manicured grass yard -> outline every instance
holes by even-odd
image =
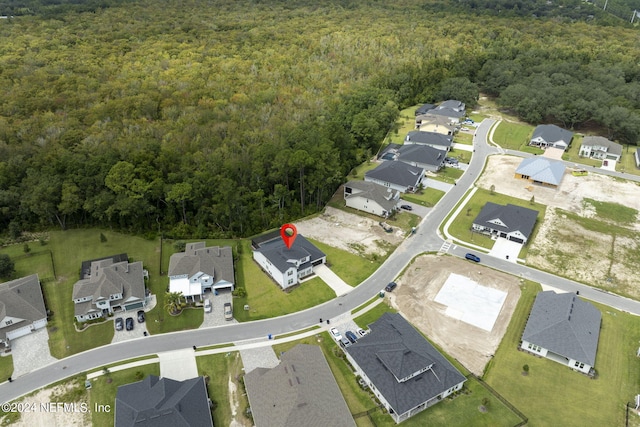
[[[540,154],[545,151],[536,147],[527,146],[534,129],[533,126],[503,121],[497,126],[493,136],[493,141],[503,148],[522,151],[536,154]]]
[[[354,286],[358,285],[372,274],[384,261],[387,257],[378,257],[370,256],[366,258],[330,246],[318,241],[312,239],[308,239],[322,251],[327,255],[327,262],[330,266],[331,270],[349,285]],[[335,293],[332,295],[335,297]]]
[[[432,179],[448,183],[453,185],[464,173],[464,171],[455,167],[445,167],[439,171],[435,176],[429,176],[430,179]]]
[[[160,367],[158,363],[155,363],[115,372],[100,376],[92,380],[92,388],[88,392],[90,400],[89,406],[91,413],[91,421],[94,426],[114,426],[115,400],[118,386],[124,385],[140,381],[150,375],[160,376]],[[95,405],[110,405],[110,412],[94,411]],[[111,382],[107,382],[110,377]]]
[[[472,133],[462,132],[457,132],[454,137],[453,142],[456,143],[467,145],[472,145],[473,141],[473,135]],[[476,128],[469,128],[473,130]]]
[[[367,161],[353,169],[347,178],[350,180],[364,180],[365,173],[376,168],[380,163],[373,161]]]
[[[7,355],[0,356],[0,379],[4,380],[10,377],[13,373],[14,368],[13,365],[13,359],[11,354]]]
[[[623,151],[622,156],[619,162],[617,162],[616,169],[618,171],[635,175],[640,175],[640,169],[636,166],[634,153],[639,148],[633,146],[627,145],[623,145]]]
[[[472,226],[473,221],[477,216],[486,202],[491,202],[502,205],[511,204],[535,210],[539,212],[537,221],[529,241],[534,239],[540,225],[543,221],[546,210],[546,206],[538,203],[531,204],[530,202],[500,194],[495,191],[493,195],[489,190],[478,189],[474,195],[460,212],[449,228],[449,233],[455,238],[489,249],[493,247],[494,242],[490,237],[470,231]],[[520,257],[526,257],[526,252],[529,245],[525,245],[520,253]]]
[[[208,380],[207,388],[209,397],[212,401],[214,405],[212,413],[214,426],[227,426],[231,425],[232,415],[230,403],[231,399],[229,393],[229,382],[233,381],[238,389],[235,397],[239,399],[240,409],[237,415],[240,418],[245,416],[244,414],[248,405],[248,399],[241,383],[237,379],[245,374],[242,370],[242,361],[238,351],[205,356],[197,356],[196,361],[199,375],[205,376]]]
[[[445,192],[438,190],[434,188],[429,187],[422,190],[417,193],[406,193],[401,196],[402,199],[414,203],[422,205],[422,206],[431,207],[435,206],[438,202],[445,194]]]
[[[485,380],[497,390],[528,417],[530,426],[584,426],[588,420],[588,425],[607,426],[624,425],[625,412],[624,407],[638,392],[638,381],[640,377],[640,364],[635,356],[640,338],[640,318],[595,303],[602,314],[602,324],[596,359],[597,379],[591,379],[551,360],[540,358],[517,350],[535,295],[541,290],[539,285],[528,283],[522,287],[522,294],[506,334],[485,375]],[[525,363],[530,367],[528,376],[522,376],[522,368]]]

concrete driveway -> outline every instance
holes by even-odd
[[[212,304],[212,310],[208,313],[205,312],[202,324],[201,323],[200,328],[206,328],[216,326],[222,326],[238,322],[234,319],[230,320],[225,320],[224,315],[224,304],[228,302],[233,305],[233,297],[230,290],[218,290],[217,295],[209,292],[205,294],[204,298],[210,300]]]
[[[37,330],[30,334],[16,339],[11,342],[11,353],[13,357],[14,370],[12,376],[14,379],[37,369],[48,365],[57,361],[50,353],[48,343],[49,335],[46,327]]]
[[[504,238],[498,238],[495,242],[489,254],[494,257],[504,259],[514,263],[517,263],[519,253],[523,245],[519,243],[514,242]]]
[[[447,192],[454,186],[453,184],[449,184],[441,181],[429,178],[426,178],[426,187],[429,187],[446,192]]]
[[[399,212],[405,212],[419,216],[420,218],[424,218],[429,212],[432,208],[428,207],[401,199],[398,204]],[[400,208],[401,205],[408,205],[412,207],[412,210],[410,211]]]
[[[314,273],[320,277],[325,283],[333,289],[336,294],[336,296],[340,296],[350,292],[354,289],[347,284],[324,264],[317,266],[313,268]]]
[[[160,376],[172,379],[178,381],[182,381],[193,378],[198,376],[197,366],[195,356],[195,351],[192,349],[184,349],[159,353],[158,354],[160,361]]]

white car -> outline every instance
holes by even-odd
[[[356,332],[357,332],[357,333],[360,337],[364,337],[367,333],[364,329],[360,328],[358,328]]]
[[[330,331],[331,334],[335,340],[339,342],[342,340],[342,336],[338,330],[337,328],[331,328]]]
[[[211,312],[212,310],[211,300],[207,299],[204,304],[204,312],[207,313]]]

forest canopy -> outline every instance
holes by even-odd
[[[436,2],[386,1],[297,1],[197,0],[154,2],[146,0],[128,3],[106,0],[93,10],[34,14],[0,20],[0,82],[5,92],[0,108],[0,232],[11,233],[39,228],[97,225],[140,232],[161,232],[174,236],[214,237],[247,236],[321,209],[352,168],[376,152],[386,133],[392,130],[400,108],[455,97],[473,106],[481,90],[531,123],[551,122],[572,128],[599,128],[605,136],[635,145],[640,134],[640,49],[635,28],[599,25],[598,19],[578,22],[474,14],[464,7],[439,10]]]

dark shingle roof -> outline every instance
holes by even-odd
[[[220,247],[206,247],[205,242],[188,243],[184,252],[173,254],[170,259],[168,274],[170,276],[186,275],[190,277],[200,272],[207,274],[214,278],[215,283],[223,280],[234,284],[234,271],[232,250],[230,246]]]
[[[374,169],[365,173],[365,178],[376,179],[385,182],[387,182],[406,187],[413,186],[421,179],[425,172],[423,168],[415,167],[402,162],[390,161],[384,162]]]
[[[91,274],[89,278],[80,280],[74,284],[72,299],[82,298],[88,296],[92,296],[94,302],[103,299],[109,299],[110,295],[122,293],[125,300],[131,297],[135,297],[143,300],[145,296],[145,289],[142,262],[129,263],[126,261],[118,263],[113,263],[112,259],[106,259],[99,261],[94,261],[91,265]],[[76,311],[76,314],[83,314]]]
[[[585,136],[581,145],[584,146],[598,146],[607,148],[607,153],[615,154],[621,157],[623,148],[622,145],[612,141],[600,136]]]
[[[298,260],[310,255],[310,262],[300,265],[299,269],[304,269],[308,265],[326,256],[325,254],[316,247],[303,236],[298,234],[292,246],[288,249],[283,241],[279,236],[269,241],[263,243],[256,250],[260,252],[281,272],[285,272],[294,265],[287,260]]]
[[[415,110],[415,114],[416,116],[424,114],[428,111],[429,111],[435,108],[436,106],[433,104],[423,104]]]
[[[397,191],[372,182],[360,181],[350,181],[343,185],[347,187],[358,190],[347,196],[346,199],[364,197],[372,200],[379,204],[384,209],[389,212],[393,210],[397,204],[397,197],[395,197],[398,193]]]
[[[562,356],[593,366],[595,362],[601,321],[601,313],[595,306],[582,300],[572,293],[557,294],[551,290],[538,293],[534,303],[522,337],[523,340],[542,347]]]
[[[6,340],[6,333],[16,329],[21,328],[39,320],[45,319],[47,315],[38,274],[28,276],[0,284],[0,324],[4,324],[3,319],[6,317],[14,318],[13,323],[0,329],[0,340]]]
[[[245,384],[255,425],[259,427],[297,427],[301,426],[318,427],[355,427],[355,423],[320,347],[311,345],[299,344],[283,354],[279,365],[271,369],[258,368],[245,375]]]
[[[370,325],[371,332],[346,349],[349,354],[361,368],[397,414],[402,414],[464,381],[465,377],[416,330],[400,315],[400,314],[385,313],[377,321]],[[397,381],[428,367],[426,371],[402,382]]]
[[[183,381],[177,381],[150,375],[142,381],[118,387],[115,403],[115,427],[172,427],[213,426],[206,387],[203,376]]]
[[[405,141],[417,144],[423,144],[436,145],[444,147],[449,147],[452,145],[452,141],[449,136],[434,132],[418,131],[410,131],[405,138]]]
[[[444,108],[452,109],[460,111],[464,111],[466,107],[465,104],[458,100],[446,100],[439,104],[437,108],[440,109],[446,109]]]
[[[559,127],[555,125],[540,125],[535,128],[533,133],[532,138],[533,139],[540,137],[547,142],[556,142],[562,140],[568,145],[571,140],[573,136],[572,132]]]
[[[412,163],[417,163],[439,167],[444,163],[445,153],[444,151],[425,145],[415,144],[417,145],[403,145],[399,150],[398,160],[403,162]]]
[[[482,226],[486,226],[498,230],[506,232],[520,231],[528,240],[536,222],[538,211],[510,204],[505,206],[496,204],[488,201],[483,207],[481,211],[472,223]],[[502,222],[504,226],[488,221],[497,220]]]

